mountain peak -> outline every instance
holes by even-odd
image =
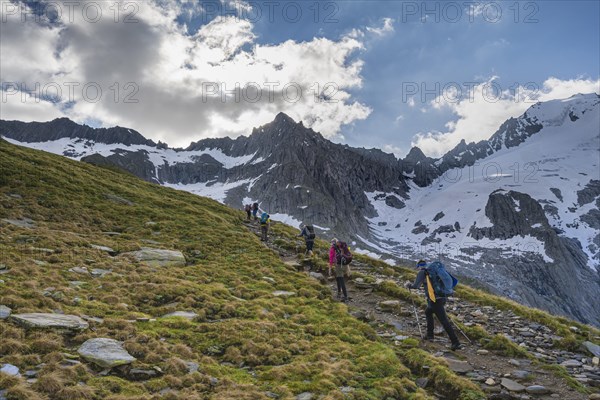
[[[411,148],[411,149],[405,158],[406,161],[409,161],[416,162],[424,160],[427,158],[420,148],[415,146]]]
[[[275,118],[275,122],[280,123],[292,124],[296,124],[296,121],[292,118],[283,112],[279,112],[276,116]]]

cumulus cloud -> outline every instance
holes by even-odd
[[[600,80],[584,79],[563,80],[551,77],[544,82],[541,88],[537,88],[532,85],[521,86],[516,91],[502,90],[497,83],[498,77],[494,77],[465,91],[468,95],[459,92],[458,88],[454,87],[449,88],[430,103],[431,107],[438,110],[449,110],[455,115],[455,119],[448,121],[445,125],[446,130],[442,132],[437,131],[423,132],[417,134],[413,137],[412,145],[418,147],[427,155],[433,157],[439,157],[456,146],[463,138],[467,143],[476,142],[487,139],[496,131],[503,122],[512,117],[518,117],[536,102],[567,98],[578,93],[600,93]]]
[[[316,38],[302,42],[291,40],[270,44],[258,43],[252,22],[238,16],[218,16],[191,33],[185,22],[202,12],[202,3],[195,1],[157,0],[132,3],[124,0],[116,17],[114,3],[83,0],[77,6],[55,1],[64,11],[61,19],[27,17],[23,23],[21,13],[2,8],[2,34],[0,40],[3,54],[0,64],[1,82],[18,84],[25,93],[40,98],[40,103],[21,102],[21,95],[10,91],[3,93],[12,96],[9,107],[3,104],[0,115],[4,119],[44,120],[63,115],[80,122],[95,120],[106,126],[120,125],[134,128],[150,138],[179,146],[206,137],[246,135],[251,128],[271,121],[277,112],[282,111],[331,138],[338,135],[342,126],[367,117],[372,109],[352,98],[350,90],[362,87],[362,61],[353,54],[364,49],[364,36],[348,34],[336,39]],[[392,21],[383,20],[381,27],[369,32],[376,36],[393,31]],[[223,0],[223,4],[235,5],[239,10],[248,11],[251,5],[242,1]],[[102,17],[92,22],[98,11]],[[57,86],[60,96],[54,96]],[[20,6],[28,12],[26,4]]]
[[[371,33],[377,36],[384,36],[392,33],[396,30],[395,29],[393,25],[394,21],[394,19],[390,18],[383,18],[382,21],[382,26],[378,27],[366,27],[367,32]]]

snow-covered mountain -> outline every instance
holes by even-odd
[[[302,221],[316,224],[322,234],[350,237],[356,250],[376,253],[387,259],[443,258],[457,274],[473,279],[493,291],[530,305],[600,325],[600,303],[594,299],[600,292],[600,95],[588,94],[533,105],[523,116],[506,121],[488,140],[477,143],[462,143],[439,159],[430,159],[415,147],[402,161],[378,150],[357,149],[332,143],[282,113],[267,125],[257,128],[247,137],[201,140],[184,149],[172,149],[164,144],[147,140],[137,132],[124,128],[94,129],[63,119],[45,123],[0,122],[0,134],[11,142],[98,164],[116,165],[150,181],[207,196],[236,207],[255,200],[276,219],[295,225]]]

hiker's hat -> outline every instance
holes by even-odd
[[[421,260],[418,261],[416,265],[416,268],[423,268],[427,266],[427,265],[426,261],[421,259]]]

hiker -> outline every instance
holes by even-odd
[[[297,236],[306,238],[305,239],[306,247],[306,254],[310,256],[314,255],[313,254],[313,249],[316,236],[314,231],[314,227],[311,225],[302,225],[302,229],[300,234]]]
[[[335,275],[337,287],[337,298],[344,302],[348,301],[347,289],[346,288],[345,279],[349,274],[349,264],[352,260],[352,256],[346,243],[338,240],[334,238],[331,242],[331,245],[329,257],[329,276],[331,276],[331,271],[334,264],[335,266]]]
[[[245,206],[245,210],[247,214],[247,219],[248,221],[252,218],[251,217],[252,208],[250,204],[246,204]]]
[[[252,204],[252,214],[254,218],[255,222],[257,219],[257,215],[259,208],[259,204],[256,202]]]
[[[263,212],[261,216],[259,221],[261,230],[261,241],[262,241],[266,242],[268,238],[268,233],[270,222],[270,217],[269,213]]]
[[[433,315],[435,314],[437,318],[444,328],[451,341],[451,350],[459,350],[462,346],[449,320],[444,307],[447,300],[447,295],[440,290],[435,290],[431,280],[429,267],[425,260],[419,260],[416,267],[419,271],[413,284],[408,280],[404,285],[408,289],[418,289],[423,285],[427,299],[427,307],[425,312],[427,324],[427,332],[425,340],[434,341],[434,324]],[[437,263],[432,263],[432,265]]]

